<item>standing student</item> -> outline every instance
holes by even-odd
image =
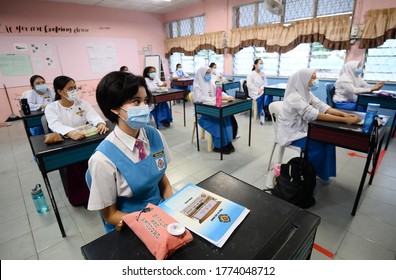
[[[79,140],[85,138],[85,134],[77,130],[76,127],[89,123],[96,127],[97,133],[102,134],[106,133],[108,130],[104,121],[88,102],[78,98],[78,91],[75,82],[72,78],[65,76],[59,76],[54,79],[53,85],[55,92],[55,102],[48,104],[45,109],[45,113],[49,128],[53,131],[61,134],[74,140]],[[60,171],[66,194],[70,202],[73,206],[86,205],[88,201],[89,191],[85,181],[85,171],[87,168],[87,160],[64,168]]]
[[[163,102],[156,104],[155,109],[153,109],[151,113],[152,113],[158,126],[162,126],[169,127],[171,122],[173,121],[172,113],[169,106],[166,102]],[[156,67],[149,66],[144,69],[143,73],[143,77],[144,77],[149,91],[152,92],[158,91],[161,88],[166,88],[167,86],[166,82],[162,82],[156,75]]]
[[[212,136],[214,147],[214,152],[220,152],[221,147],[223,147],[223,154],[229,154],[235,151],[233,144],[232,146],[233,134],[233,130],[231,121],[230,117],[223,118],[223,124],[222,126],[223,130],[222,135],[223,137],[220,142],[220,123],[218,118],[214,118],[207,116],[199,116],[198,124],[203,128],[209,132]],[[216,89],[214,83],[211,82],[211,68],[204,66],[198,69],[196,73],[193,86],[194,88],[193,92],[194,102],[214,102],[216,98]],[[223,92],[223,99],[227,99],[228,101],[232,101],[233,97],[228,95]]]
[[[54,101],[55,97],[55,92],[47,86],[45,79],[39,75],[33,75],[30,79],[30,84],[32,88],[26,95],[27,100],[31,111],[40,111],[45,109],[46,105]],[[38,126],[30,128],[31,135],[39,135],[44,134],[43,126]]]
[[[116,125],[114,129],[99,146],[89,160],[89,172],[87,176],[90,181],[90,194],[88,206],[88,210],[99,210],[104,221],[107,232],[113,230],[125,214],[142,210],[149,203],[157,205],[172,195],[171,185],[165,173],[167,166],[171,159],[171,155],[165,139],[159,131],[153,127],[148,125],[150,117],[148,103],[151,98],[150,92],[147,88],[144,78],[127,73],[119,72],[111,72],[102,79],[97,88],[96,95],[98,104],[105,116]]]
[[[366,93],[375,91],[381,89],[385,82],[378,82],[373,86],[364,81],[361,77],[362,72],[361,61],[349,61],[343,65],[340,75],[335,84],[335,93],[333,97],[333,102],[335,103],[335,107],[339,109],[364,111],[366,109],[362,107],[356,108],[356,104],[357,94],[362,93]]]
[[[299,70],[289,78],[284,98],[283,107],[278,116],[277,122],[278,126],[277,139],[281,146],[292,144],[291,145],[299,147],[304,151],[307,138],[308,121],[321,120],[333,122],[339,122],[352,124],[360,121],[359,117],[353,114],[349,114],[332,108],[313,95],[311,92],[317,89],[319,83],[316,77],[316,72],[312,69],[304,68]],[[336,175],[336,163],[335,146],[311,140],[310,139],[309,146],[308,159],[314,166],[317,176],[326,182],[330,177]]]
[[[266,76],[263,71],[263,61],[260,59],[256,59],[253,66],[252,71],[247,78],[247,84],[249,95],[252,99],[256,100],[257,104],[257,111],[259,118],[262,111],[264,109],[266,118],[270,118],[268,111],[268,105],[272,102],[273,98],[272,96],[266,96],[262,93],[264,93],[264,88],[267,84]]]

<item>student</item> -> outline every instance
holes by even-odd
[[[256,59],[253,66],[252,71],[247,78],[247,84],[249,95],[252,99],[256,100],[257,104],[257,111],[259,118],[262,111],[264,109],[266,118],[270,120],[270,116],[268,112],[268,105],[272,102],[273,98],[272,96],[266,96],[262,93],[264,93],[264,88],[267,84],[266,76],[263,71],[263,61],[260,59]]]
[[[184,79],[185,78],[190,78],[190,76],[186,73],[183,71],[182,66],[179,62],[176,66],[176,70],[177,71],[173,72],[172,76],[172,80]]]
[[[171,185],[165,173],[167,166],[171,159],[171,155],[165,139],[159,131],[153,127],[148,125],[150,114],[148,103],[151,98],[150,92],[147,88],[144,78],[127,73],[119,72],[111,72],[100,81],[96,92],[98,104],[104,115],[116,125],[114,129],[98,147],[96,151],[89,160],[89,177],[91,177],[90,194],[88,206],[88,210],[99,210],[104,221],[107,232],[111,231],[121,221],[123,216],[128,213],[142,210],[149,203],[157,205],[172,195]],[[144,146],[138,148],[138,143]]]
[[[311,91],[316,90],[319,82],[316,78],[316,72],[312,69],[305,68],[299,70],[290,77],[285,92],[284,101],[282,110],[278,116],[277,122],[278,126],[277,139],[279,144],[283,146],[289,144],[299,147],[304,150],[307,137],[308,121],[320,120],[353,124],[360,121],[359,117],[353,114],[348,114],[332,108],[313,95]],[[318,177],[325,181],[329,180],[329,177],[336,175],[336,169],[335,146],[311,140],[310,139],[308,158],[314,167]]]
[[[54,101],[55,97],[55,92],[47,86],[45,79],[39,75],[33,75],[30,79],[30,84],[32,88],[26,95],[27,100],[31,111],[40,111],[45,109],[46,105]],[[39,135],[44,134],[43,126],[38,126],[30,128],[31,135]]]
[[[336,108],[340,109],[349,110],[354,110],[363,111],[366,109],[360,106],[356,109],[356,101],[358,93],[366,93],[375,91],[381,89],[385,82],[378,82],[373,86],[364,81],[361,77],[362,72],[361,61],[349,61],[343,65],[340,75],[335,84],[335,93],[333,99]]]
[[[217,67],[216,63],[212,62],[209,66],[212,70],[212,82],[221,82],[223,81],[223,77],[220,72],[217,71]]]
[[[158,126],[169,127],[171,122],[173,121],[172,114],[169,105],[165,101],[160,103],[156,104],[155,108],[151,112],[155,119]],[[147,87],[150,92],[154,92],[162,88],[166,88],[167,86],[166,82],[162,82],[156,75],[156,67],[149,66],[144,69],[143,74],[143,78],[144,76],[147,86]]]
[[[129,68],[127,66],[123,66],[119,68],[121,69],[119,71],[125,72],[129,72]]]
[[[99,134],[103,134],[108,131],[105,122],[87,101],[78,99],[78,91],[75,82],[72,78],[65,76],[57,76],[54,80],[53,84],[55,92],[55,102],[48,104],[45,109],[45,113],[49,128],[53,131],[61,134],[74,140],[79,140],[85,138],[85,133],[76,130],[76,127],[89,123],[94,126]],[[70,202],[73,206],[86,205],[88,201],[89,191],[85,181],[85,171],[87,168],[87,160],[64,168],[60,171],[66,194]]]
[[[219,119],[206,116],[200,116],[198,123],[201,127],[208,131],[212,136],[214,147],[213,152],[220,152],[220,148],[223,147],[223,154],[229,154],[235,151],[234,147],[232,144],[233,134],[233,130],[231,121],[230,117],[223,118],[223,132],[222,134],[223,138],[220,142],[220,126]],[[211,68],[204,66],[198,69],[195,77],[193,86],[194,88],[193,93],[193,97],[195,102],[214,102],[216,98],[215,95],[216,91],[215,86],[211,81]],[[223,92],[223,99],[227,99],[228,101],[232,101],[233,97],[228,95]]]

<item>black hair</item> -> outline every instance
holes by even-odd
[[[182,66],[179,62],[176,66],[176,71],[180,65],[181,66]]]
[[[210,63],[209,67],[212,68],[217,65],[215,64],[217,63],[211,62],[213,63]]]
[[[122,66],[121,68],[120,66],[120,71],[128,71],[129,70],[127,66]]]
[[[45,83],[45,80],[42,76],[38,75],[33,75],[30,79],[30,84],[33,89],[34,87],[34,83],[36,79],[40,78],[44,80]]]
[[[74,79],[71,78],[67,76],[59,76],[55,78],[53,82],[53,85],[55,93],[55,101],[61,99],[61,95],[58,92],[58,90],[63,90],[68,82],[72,81],[75,82]]]
[[[118,120],[118,115],[112,112],[111,110],[120,108],[123,104],[134,97],[139,91],[139,87],[143,87],[146,91],[147,96],[147,100],[150,101],[152,97],[150,92],[147,87],[145,80],[142,76],[136,76],[128,72],[115,71],[109,73],[102,78],[99,83],[96,90],[96,98],[98,105],[105,117],[115,124]]]
[[[261,60],[263,59],[257,59],[255,60],[254,61],[254,62],[252,70],[253,72],[255,69],[255,65]]]
[[[150,78],[149,73],[149,72],[152,68],[156,70],[155,67],[151,66],[147,66],[144,70],[143,73],[143,77],[146,78]]]

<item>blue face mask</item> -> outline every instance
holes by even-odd
[[[183,73],[183,69],[182,68],[178,68],[177,71],[181,73],[182,71]]]
[[[156,74],[157,73],[153,72],[149,74],[149,76],[151,79],[155,79],[156,78]]]
[[[355,74],[356,76],[360,76],[362,73],[363,69],[360,67],[355,69]]]
[[[40,84],[42,85],[37,85],[36,84],[35,89],[37,92],[41,92],[44,93],[48,88],[49,87],[45,84]]]
[[[316,79],[312,81],[312,85],[313,86],[309,87],[310,91],[314,91],[318,89],[319,83],[320,82]]]
[[[259,64],[258,66],[258,70],[261,71],[263,70],[263,64]]]
[[[208,82],[211,81],[212,77],[212,75],[210,74],[206,74],[204,78],[206,79],[204,80]]]
[[[127,120],[123,119],[120,115],[120,118],[124,120],[132,129],[137,130],[149,124],[150,120],[150,113],[149,106],[147,105],[141,105],[143,106],[138,106],[132,107],[125,109],[122,107],[120,108],[127,112],[128,116]]]

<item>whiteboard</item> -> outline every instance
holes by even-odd
[[[160,72],[161,74],[161,65],[162,67],[160,56],[158,55],[146,55],[145,58],[145,67],[150,66],[155,67],[158,79],[159,78],[161,77]]]
[[[127,65],[132,73],[139,73],[137,42],[135,38],[98,37],[69,37],[23,36],[1,36],[0,47],[0,54],[28,54],[31,62],[33,73],[43,76],[48,83],[52,83],[53,79],[60,75],[64,75],[69,76],[77,81],[82,80],[89,80],[100,79],[109,72],[119,70],[120,66]],[[29,80],[32,75],[4,75],[0,70],[0,89],[5,84],[7,88],[29,85]],[[98,58],[106,55],[105,51],[100,52],[102,46],[112,49],[107,61],[109,61],[108,65],[100,64],[92,66],[94,59],[100,62]],[[89,48],[97,50],[97,57],[93,57],[92,52]]]

